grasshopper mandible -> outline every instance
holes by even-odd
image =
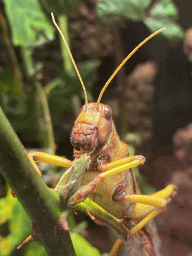
[[[89,153],[91,158],[91,165],[87,169],[82,179],[81,184],[82,188],[77,191],[74,195],[76,203],[83,201],[87,196],[117,218],[126,220],[127,219],[134,220],[134,224],[129,233],[133,235],[140,230],[151,220],[164,209],[175,193],[176,189],[175,185],[169,185],[164,189],[152,195],[141,195],[140,191],[131,168],[144,164],[146,158],[140,155],[134,156],[129,156],[129,146],[121,141],[117,133],[112,117],[112,111],[110,106],[100,103],[103,94],[110,82],[121,68],[134,53],[144,44],[150,39],[166,29],[161,29],[152,34],[137,46],[123,61],[118,67],[103,87],[96,103],[88,103],[87,95],[85,87],[67,43],[52,14],[53,21],[64,41],[84,91],[85,99],[85,103],[81,111],[74,124],[71,136],[71,142],[74,148],[74,159],[81,157],[84,153]],[[74,162],[64,158],[40,152],[35,152],[29,155],[36,161],[44,162],[64,167],[70,167]]]

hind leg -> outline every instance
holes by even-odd
[[[127,195],[124,200],[130,202],[135,203],[135,207],[133,212],[130,217],[130,213],[128,213],[130,218],[137,219],[141,219],[141,221],[129,231],[132,235],[139,231],[140,230],[151,220],[156,216],[164,209],[165,209],[167,204],[176,193],[176,186],[174,185],[168,185],[166,188],[160,191],[155,193],[152,195]]]

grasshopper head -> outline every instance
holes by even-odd
[[[71,138],[71,142],[74,148],[77,150],[83,151],[90,152],[101,146],[106,143],[112,130],[112,111],[110,107],[110,106],[102,104],[103,103],[88,103],[84,105],[80,114],[76,120],[72,131]]]

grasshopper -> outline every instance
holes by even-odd
[[[85,103],[81,111],[74,124],[71,135],[71,142],[74,148],[74,158],[77,159],[86,154],[90,154],[91,163],[84,173],[81,182],[81,188],[75,192],[74,197],[76,203],[82,202],[87,197],[88,197],[117,218],[128,222],[130,230],[128,235],[133,235],[139,232],[144,232],[144,226],[163,210],[176,192],[176,187],[173,185],[169,185],[164,189],[152,195],[141,195],[136,179],[131,168],[144,164],[146,157],[139,155],[129,156],[129,146],[120,140],[112,118],[112,111],[110,106],[100,103],[104,92],[113,78],[130,57],[144,44],[150,39],[166,29],[161,29],[152,34],[137,46],[123,61],[114,72],[102,89],[98,98],[97,102],[88,103],[87,93],[83,82],[77,67],[67,43],[52,14],[53,21],[64,41],[84,91],[85,99]],[[69,167],[73,165],[72,161],[61,157],[41,152],[35,152],[30,154],[30,158],[36,161],[44,162],[64,167]],[[154,255],[152,252],[150,255]]]

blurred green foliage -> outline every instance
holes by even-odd
[[[176,45],[184,36],[184,33],[182,29],[176,22],[178,16],[178,12],[176,7],[172,0],[157,0],[154,2],[151,0],[144,1],[140,0],[137,1],[133,0],[118,0],[114,1],[108,0],[98,0],[97,6],[98,14],[102,22],[111,26],[118,25],[120,22],[128,20],[134,21],[136,22],[141,21],[148,27],[151,32],[154,32],[160,29],[165,27],[167,28],[164,32],[159,34],[158,37],[163,40],[172,45]]]
[[[53,39],[53,33],[54,29],[48,21],[45,15],[42,11],[39,4],[38,0],[27,0],[29,1],[22,0],[18,1],[4,0],[7,16],[9,20],[12,33],[13,43],[16,46],[26,46],[24,47],[38,45],[44,43],[49,39]]]
[[[71,233],[72,242],[73,242],[76,255],[79,256],[86,256],[90,255],[95,256],[99,256],[101,255],[98,250],[90,245],[83,237],[76,233]],[[47,256],[47,254],[44,248],[39,242],[35,241],[26,245],[26,249],[24,255],[25,256]]]
[[[52,12],[57,16],[60,15],[67,15],[71,12],[75,10],[78,6],[80,2],[80,0],[72,0],[74,1],[68,0],[54,0],[56,1],[48,0],[39,0],[39,2],[42,8],[49,14]]]
[[[10,191],[9,189],[7,195],[5,198],[1,198],[0,201],[0,225],[4,223],[8,225],[9,234],[5,237],[1,235],[0,238],[0,254],[1,256],[5,256],[10,255],[10,254],[15,248],[17,246],[30,234],[32,225],[31,221],[18,200],[11,195]]]

